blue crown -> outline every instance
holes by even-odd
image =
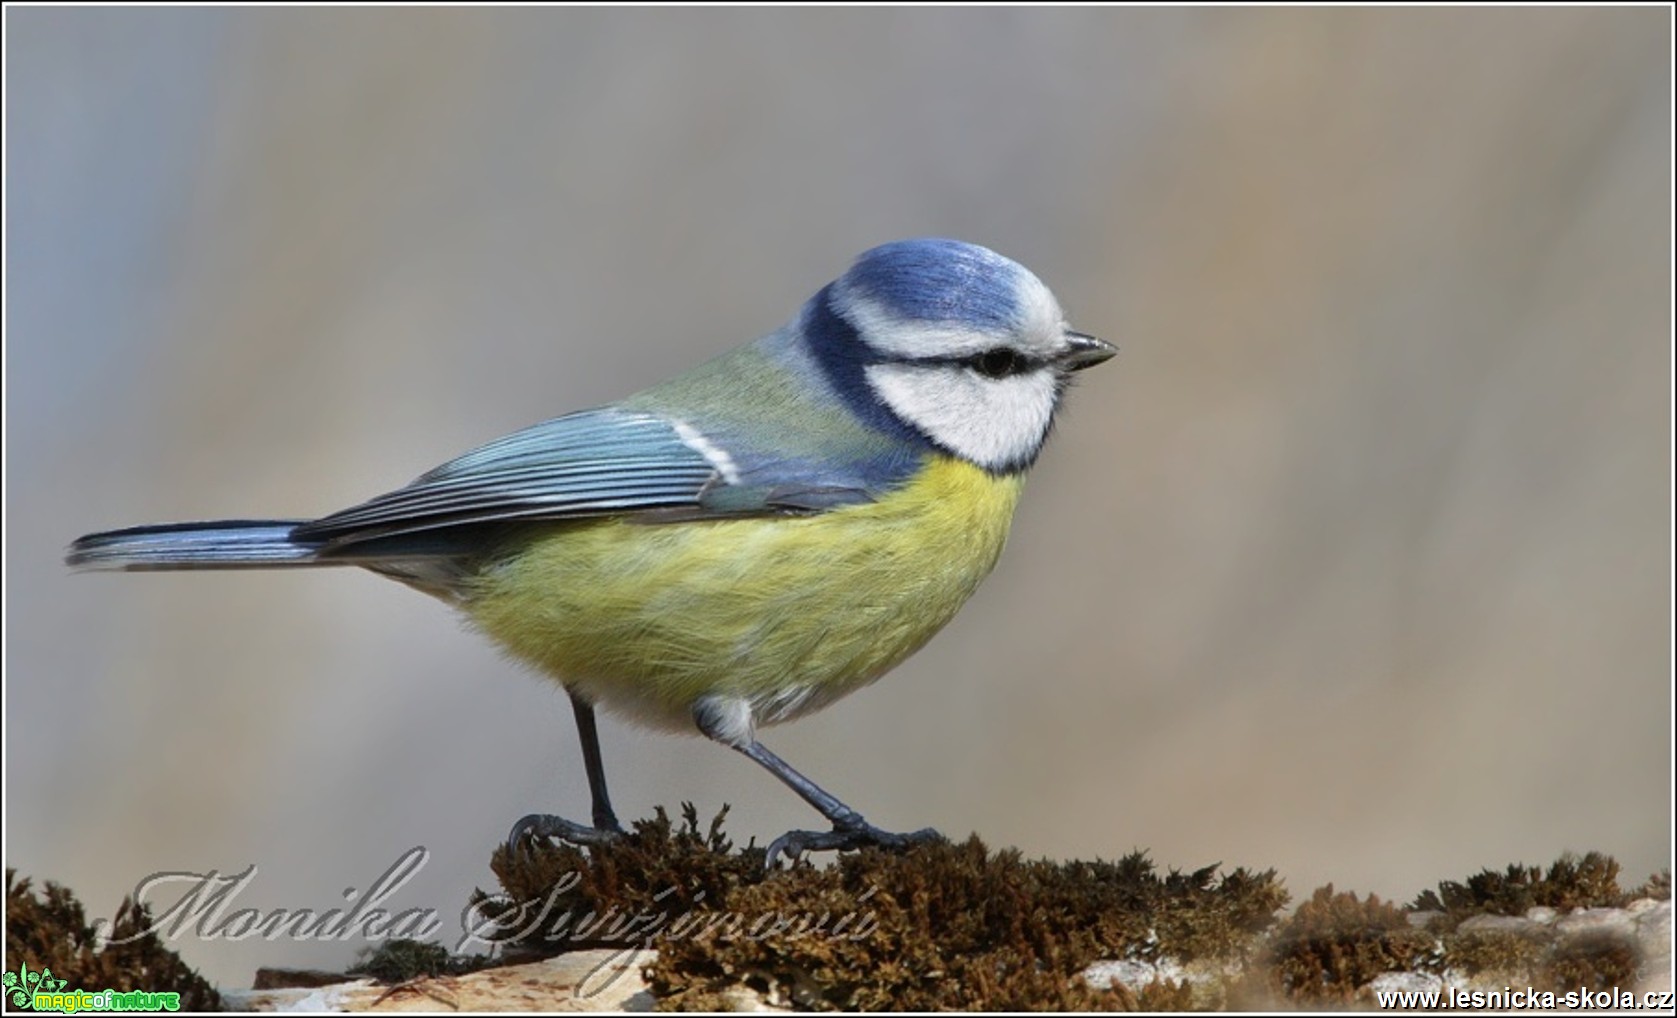
[[[1020,265],[983,247],[951,239],[919,238],[886,243],[861,254],[841,282],[851,295],[870,300],[893,317],[908,321],[956,323],[984,331],[1004,332],[1019,328],[1023,315],[1018,301],[1022,281],[1034,278]]]

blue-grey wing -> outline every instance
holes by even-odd
[[[656,414],[605,407],[571,414],[508,435],[429,471],[405,487],[298,527],[293,537],[339,547],[403,535],[417,535],[477,524],[630,515],[653,521],[773,513],[813,512],[872,498],[869,492],[841,484],[814,493],[796,468],[782,477],[773,464],[740,452],[740,459],[695,435],[687,426]],[[742,463],[751,475],[748,483],[739,484]]]

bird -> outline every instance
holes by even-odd
[[[647,726],[702,735],[755,761],[822,815],[830,829],[789,831],[769,844],[765,866],[812,851],[904,847],[940,836],[932,829],[897,834],[877,827],[761,744],[757,729],[802,717],[878,679],[919,649],[952,619],[999,560],[1028,471],[1039,457],[1074,375],[1115,355],[1116,346],[1071,328],[1051,291],[1025,267],[983,246],[941,237],[889,242],[866,251],[777,330],[621,401],[539,422],[452,459],[398,489],[320,518],[227,520],[150,525],[90,534],[73,541],[65,559],[76,570],[148,570],[357,566],[397,580],[448,603],[501,649],[560,683],[569,695],[590,792],[591,824],[537,812],[515,823],[507,845],[542,839],[598,846],[625,834],[608,795],[595,707]]]

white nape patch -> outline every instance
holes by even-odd
[[[1058,383],[1053,369],[1045,368],[1004,378],[989,378],[961,365],[876,364],[867,367],[864,374],[876,394],[897,416],[918,428],[940,446],[986,469],[1004,470],[1032,460],[1046,438],[1058,397]]]
[[[684,421],[672,419],[669,422],[677,436],[685,445],[705,458],[718,472],[726,483],[737,484],[740,476],[738,468],[730,455],[723,449],[713,443],[694,427]]]

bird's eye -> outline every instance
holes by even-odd
[[[1001,378],[1021,373],[1029,368],[1028,360],[1016,351],[1005,347],[998,347],[983,352],[974,357],[970,363],[974,370],[988,377]]]

